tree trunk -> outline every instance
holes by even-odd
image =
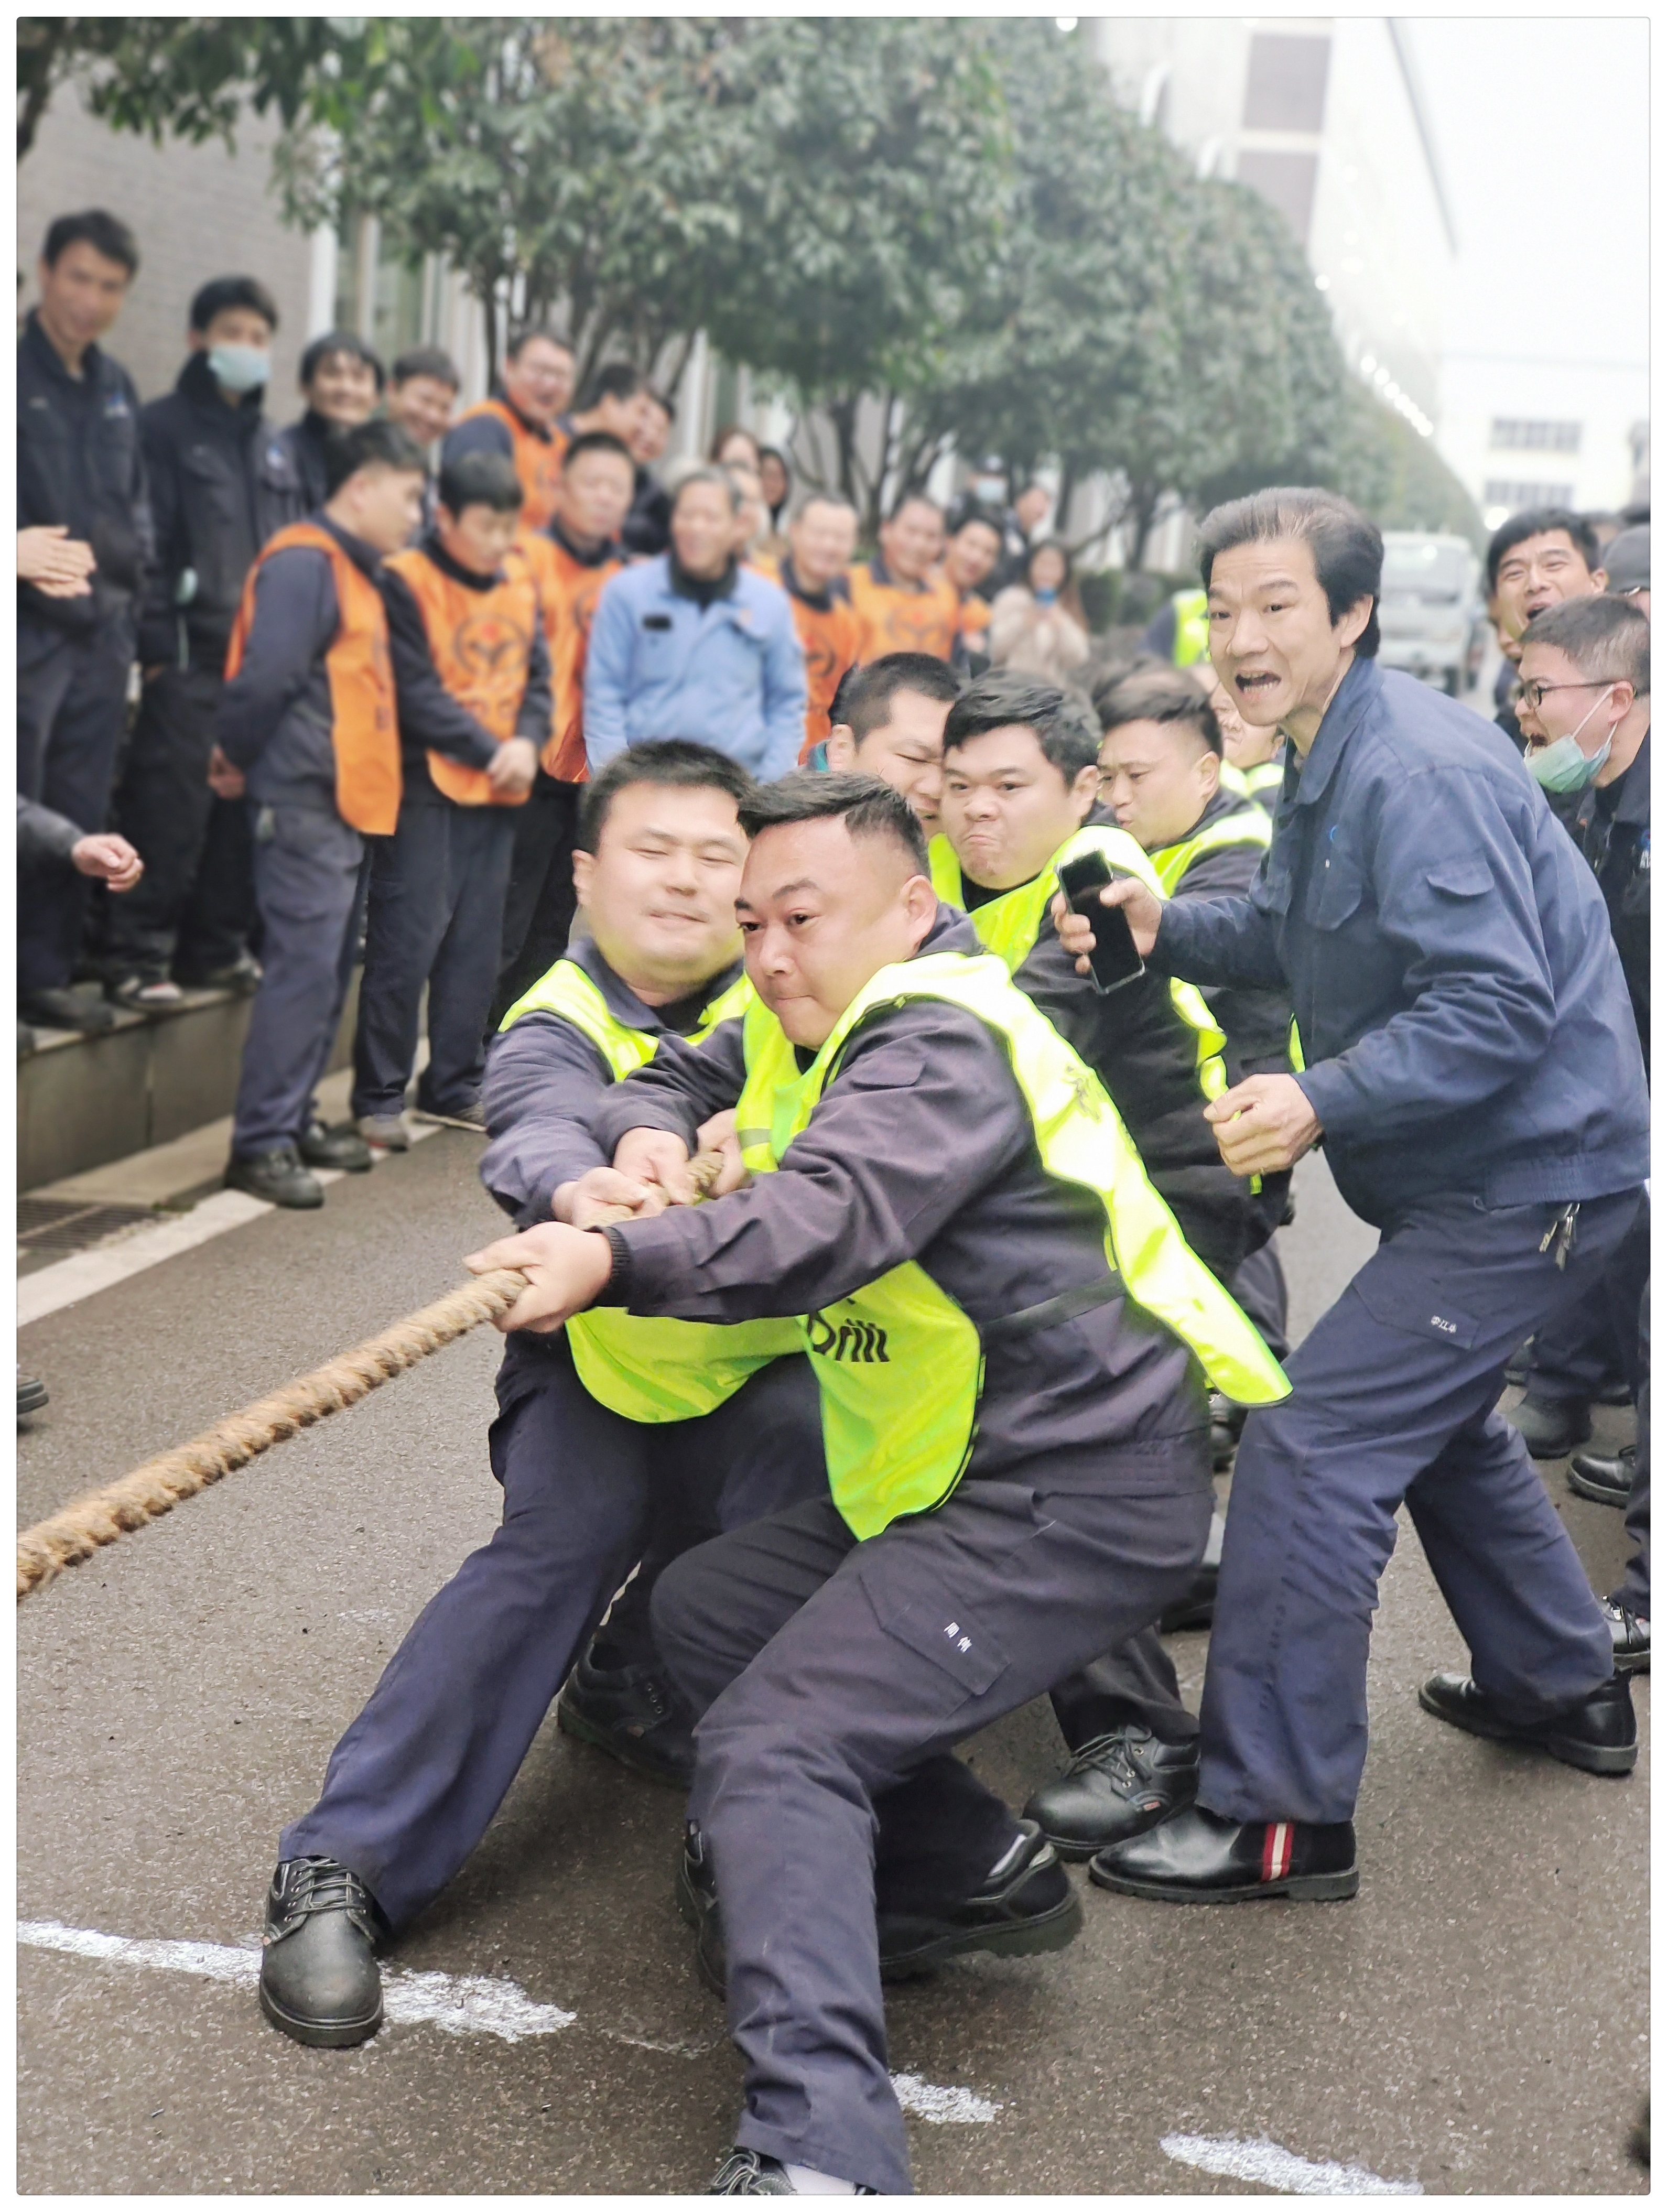
[[[27,85],[17,123],[17,160],[20,164],[30,150],[40,123],[50,102],[56,82],[58,57],[70,29],[70,18],[35,19],[27,34],[19,23],[20,80]]]

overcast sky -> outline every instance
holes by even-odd
[[[1646,19],[1421,18],[1410,24],[1461,248],[1445,328],[1447,349],[1638,365],[1648,359],[1648,22]]]

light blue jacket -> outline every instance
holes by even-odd
[[[804,738],[806,696],[803,655],[786,592],[745,567],[738,571],[732,592],[705,608],[672,589],[668,555],[626,568],[609,580],[598,601],[586,656],[584,724],[587,762],[593,774],[629,744],[643,739],[684,738],[705,743],[742,763],[761,781],[774,781],[794,767]]]

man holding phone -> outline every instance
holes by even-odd
[[[1379,1249],[1292,1357],[1292,1398],[1248,1421],[1238,1457],[1202,1711],[1197,1803],[1095,1857],[1092,1879],[1125,1893],[1182,1902],[1300,1894],[1314,1866],[1354,1870],[1354,1808],[1366,1750],[1366,1668],[1371,1620],[1402,1500],[1472,1655],[1472,1676],[1434,1675],[1420,1692],[1423,1708],[1453,1726],[1603,1775],[1632,1770],[1637,1728],[1605,1617],[1519,1436],[1495,1409],[1510,1352],[1590,1293],[1633,1223],[1647,1168],[1648,1103],[1642,1058],[1598,890],[1525,772],[1464,709],[1376,662],[1383,544],[1375,525],[1332,493],[1273,489],[1214,510],[1200,531],[1214,667],[1249,722],[1282,729],[1294,751],[1266,866],[1244,895],[1162,903],[1138,880],[1109,886],[1148,963],[1201,982],[1289,990],[1309,1063],[1300,1074],[1252,1073],[1209,1106],[1226,1162],[1239,1174],[1283,1172],[1321,1139],[1344,1200],[1384,1232]],[[1056,908],[1062,943],[1086,962],[1092,927]]]

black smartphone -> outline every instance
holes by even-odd
[[[1135,945],[1128,919],[1122,908],[1101,906],[1098,894],[1115,878],[1103,854],[1091,851],[1068,862],[1057,871],[1060,886],[1072,911],[1090,921],[1096,941],[1089,956],[1092,982],[1098,992],[1106,994],[1144,975],[1146,966]]]

